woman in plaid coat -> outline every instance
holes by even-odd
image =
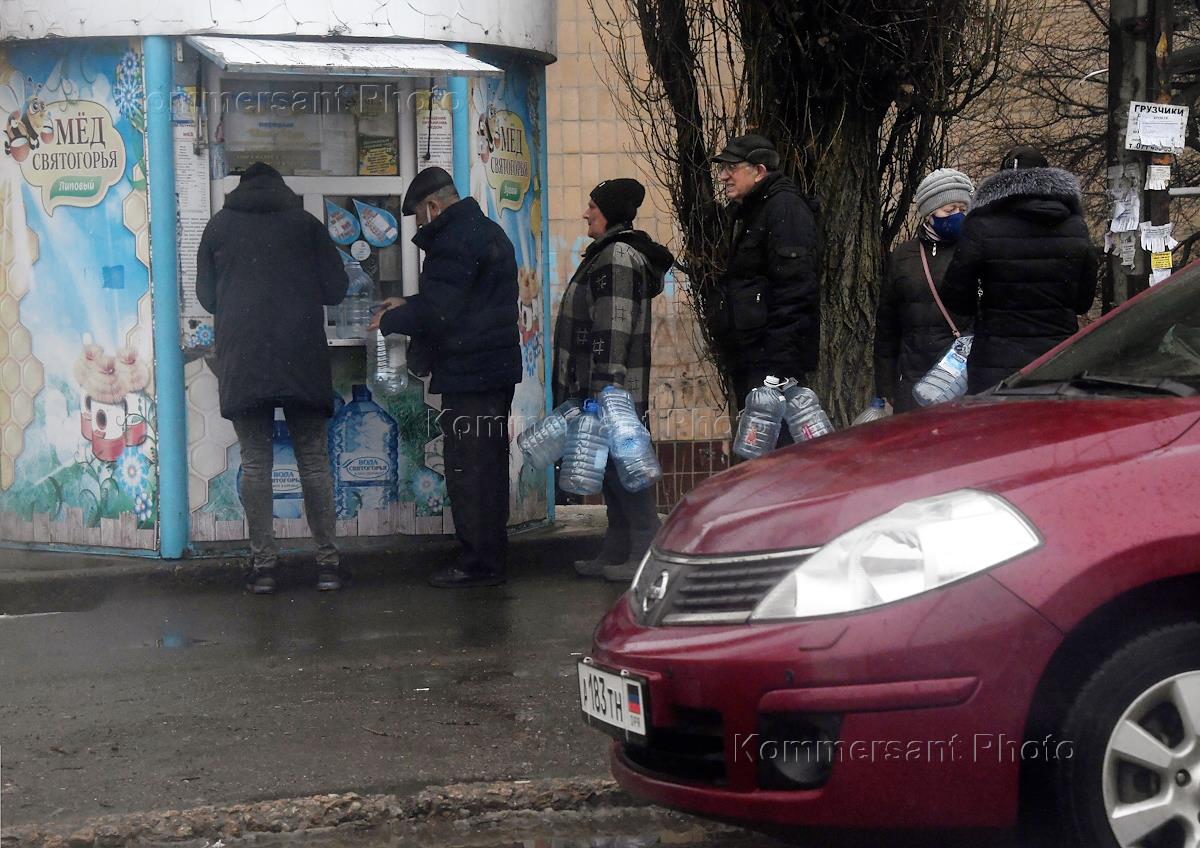
[[[649,399],[651,356],[651,300],[663,290],[664,278],[674,261],[670,252],[632,224],[646,191],[638,181],[624,178],[604,181],[594,188],[583,216],[593,240],[565,290],[555,328],[553,393],[555,406],[571,398],[597,398],[604,386],[622,386],[632,395],[639,416],[645,419]],[[601,576],[614,581],[629,581],[659,527],[654,488],[631,494],[623,489],[610,458],[602,489],[608,515],[608,527],[598,558],[575,563],[576,571],[585,576]]]

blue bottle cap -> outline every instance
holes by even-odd
[[[584,402],[584,412],[593,415],[597,415],[599,410],[599,405],[595,400],[589,399]]]

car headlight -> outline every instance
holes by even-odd
[[[750,620],[797,618],[851,612],[911,597],[978,573],[1036,548],[1042,542],[1034,526],[1019,512],[999,496],[975,490],[962,490],[906,503],[847,532],[825,545],[776,585],[755,608]]]

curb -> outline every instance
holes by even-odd
[[[2,848],[116,848],[137,840],[161,844],[198,840],[231,840],[257,833],[293,833],[345,825],[366,829],[397,822],[463,819],[489,814],[573,810],[583,807],[643,807],[649,805],[626,794],[612,780],[578,778],[459,784],[427,788],[413,796],[336,794],[220,806],[99,817],[79,826],[32,825],[11,829],[0,838]]]

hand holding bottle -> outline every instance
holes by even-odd
[[[373,331],[378,330],[381,319],[386,312],[404,305],[407,301],[402,297],[389,297],[384,300],[375,307],[367,330]]]

